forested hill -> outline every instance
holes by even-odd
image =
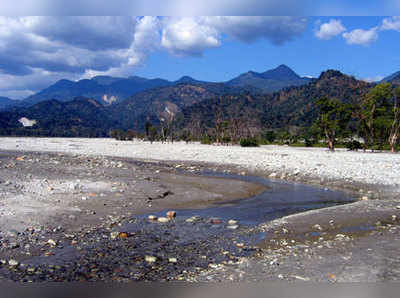
[[[248,113],[252,120],[258,120],[260,127],[277,128],[284,127],[289,125],[298,126],[310,126],[317,116],[317,111],[315,103],[319,98],[326,96],[339,99],[344,102],[351,103],[356,103],[360,101],[365,93],[374,85],[343,74],[335,70],[329,70],[322,73],[318,79],[313,81],[306,85],[286,88],[278,92],[272,94],[256,95],[249,94],[245,95],[226,95],[206,100],[183,109],[177,120],[177,125],[182,128],[188,125],[192,118],[201,119],[202,125],[210,127],[214,125],[216,115],[222,115],[226,119],[239,116],[238,114]]]

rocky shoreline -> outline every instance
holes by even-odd
[[[13,200],[2,200],[3,223],[0,256],[2,263],[0,272],[2,279],[34,281],[51,280],[121,280],[254,281],[274,280],[335,282],[348,281],[396,281],[400,279],[400,259],[397,253],[400,242],[400,231],[399,227],[400,207],[397,184],[369,183],[370,179],[362,180],[312,175],[309,171],[294,170],[261,169],[237,164],[207,163],[199,161],[158,161],[150,160],[134,161],[129,158],[122,158],[79,154],[11,152],[6,150],[0,157],[2,176],[0,185],[3,199],[14,192]],[[216,225],[212,223],[210,218],[204,218],[196,224],[200,232],[223,229],[227,232],[214,237],[199,239],[180,246],[176,244],[175,232],[190,224],[182,217],[163,223],[152,222],[145,218],[128,216],[133,213],[142,214],[171,208],[178,209],[187,205],[185,198],[190,197],[192,208],[203,208],[223,198],[231,200],[251,196],[264,190],[258,185],[224,180],[221,185],[214,185],[207,179],[198,185],[199,174],[207,171],[259,176],[309,184],[321,188],[344,190],[351,196],[360,200],[355,203],[309,211],[284,217],[250,228],[242,227],[228,231],[226,222]],[[38,185],[34,176],[39,173],[38,164],[42,166],[44,173],[55,172],[61,181],[55,188],[51,180],[41,177],[40,191],[35,194],[42,197],[45,191],[51,195],[53,201],[44,206],[28,206],[32,208],[51,208],[45,225],[37,225],[12,221],[13,213],[6,207],[18,200],[18,192],[34,193]],[[63,266],[50,262],[33,267],[24,262],[29,259],[39,257],[41,261],[66,258]],[[256,245],[246,245],[242,237],[252,237],[261,233],[265,239]],[[62,197],[71,193],[82,208],[74,204],[62,205]],[[140,242],[154,248],[153,253],[140,250]],[[21,184],[2,178],[8,175],[19,177]],[[127,225],[140,225],[137,230],[120,230]],[[395,168],[396,156],[391,160],[389,155],[385,156],[386,162],[392,161],[391,169]],[[90,184],[94,177],[103,177],[100,184]],[[72,185],[67,177],[77,177],[84,172]],[[101,198],[104,208],[99,208],[99,204],[91,204]],[[24,163],[31,172],[17,168]],[[29,160],[40,159],[36,164],[29,165]],[[13,230],[10,226],[20,226],[22,230]],[[395,170],[387,181],[398,175]],[[105,260],[99,264],[95,262],[99,257]],[[134,172],[135,178],[135,184],[130,184]],[[105,214],[111,209],[118,214]],[[40,220],[32,216],[32,222]],[[135,188],[136,195],[129,193]],[[63,208],[54,208],[58,203]],[[161,250],[157,243],[163,245]]]

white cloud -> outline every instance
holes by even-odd
[[[400,31],[400,16],[394,16],[390,18],[386,18],[382,21],[381,30],[391,30]]]
[[[231,38],[244,42],[252,42],[259,39],[265,39],[276,45],[281,45],[301,35],[305,30],[308,22],[306,18],[296,17],[254,16],[211,16],[209,17],[177,17],[164,19],[161,44],[171,52],[177,55],[201,55],[206,49],[220,46],[222,42],[222,36],[225,35]]]
[[[373,42],[377,41],[378,37],[378,27],[375,27],[368,30],[358,29],[356,29],[350,32],[346,32],[342,35],[346,40],[348,44],[353,45],[353,44],[366,46],[372,43]]]
[[[342,25],[341,20],[331,19],[328,23],[324,23],[320,25],[319,29],[315,32],[315,36],[320,39],[324,39],[327,40],[332,38],[340,34],[345,31],[346,31],[346,28]]]
[[[203,51],[208,48],[214,48],[220,46],[220,41],[219,32],[214,28],[204,23],[203,18],[194,18],[185,17],[181,18],[171,18],[164,20],[165,24],[162,33],[161,45],[166,48],[170,52],[177,55],[191,55],[198,56],[202,55]]]

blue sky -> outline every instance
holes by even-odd
[[[199,57],[186,56],[182,57],[171,55],[164,49],[150,55],[141,67],[134,70],[137,75],[147,77],[160,77],[174,80],[185,74],[201,80],[222,81],[231,79],[241,73],[251,70],[262,72],[282,64],[286,64],[293,69],[300,75],[319,76],[320,72],[329,69],[336,69],[363,79],[378,79],[400,70],[400,32],[394,31],[384,31],[380,32],[377,40],[368,44],[359,45],[355,44],[349,45],[341,35],[335,36],[328,40],[321,40],[315,36],[315,32],[319,27],[318,22],[325,23],[332,19],[341,20],[342,24],[350,31],[361,28],[366,30],[381,25],[383,17],[309,17],[306,29],[303,33],[293,40],[281,45],[274,45],[269,40],[263,39],[248,43],[235,40],[224,36],[221,47],[208,49]]]
[[[134,17],[130,16],[90,17],[59,17],[0,17],[0,96],[23,98],[46,87],[63,78],[77,80],[98,75],[126,76],[135,75],[151,78],[159,77],[172,80],[188,75],[200,80],[215,81],[225,81],[250,70],[261,72],[285,63],[300,75],[317,77],[325,69],[336,69],[361,79],[376,80],[400,70],[400,17],[348,17],[344,16],[304,17],[297,16],[287,17],[273,16],[193,17]],[[364,7],[370,9],[376,5],[376,0],[366,1]]]

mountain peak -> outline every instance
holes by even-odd
[[[337,70],[329,69],[329,70],[322,72],[319,78],[317,79],[320,80],[329,79],[337,77],[343,77],[344,75],[344,74]]]
[[[277,67],[273,69],[267,71],[263,73],[261,73],[261,76],[265,79],[285,80],[295,80],[300,79],[300,76],[295,73],[292,69],[287,66],[283,64],[282,64]]]
[[[187,76],[182,76],[178,81],[177,79],[176,83],[190,83],[198,81],[196,80],[195,79],[191,77],[186,75]]]

